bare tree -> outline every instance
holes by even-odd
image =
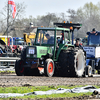
[[[42,16],[41,19],[41,24],[44,26],[53,26],[53,22],[56,20],[56,16],[55,13],[49,13],[45,16]]]
[[[67,14],[68,12],[69,16],[70,21],[76,22],[75,21],[77,16],[76,11],[72,9],[68,9]]]
[[[89,31],[91,31],[93,27],[94,28],[95,28],[100,31],[99,26],[100,28],[100,2],[96,5],[91,2],[90,3],[86,3],[83,7],[79,8],[77,11],[70,9],[66,12],[69,14],[70,14],[69,19],[70,20],[73,22],[77,23],[78,22],[82,23],[82,27],[79,31],[78,37],[85,37],[86,36],[86,32]]]
[[[12,10],[10,6],[12,5],[9,5],[9,21],[8,32],[10,32],[12,28],[14,28],[16,21],[21,20],[19,19],[23,18],[23,14],[24,16],[26,5],[25,7],[24,3],[15,3],[16,5],[16,15],[14,19],[13,20],[12,14]],[[7,33],[7,5],[5,5],[5,6],[2,10],[1,12],[0,10],[0,14],[2,17],[2,21],[4,24],[4,29],[6,29],[2,31],[4,31],[4,35],[8,34]],[[18,24],[18,23],[17,22],[17,24]]]
[[[62,21],[67,21],[67,17],[65,13],[61,12],[63,13],[60,13],[60,18],[61,16]]]

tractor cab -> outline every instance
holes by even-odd
[[[58,38],[58,43],[62,43],[62,40],[65,40],[65,41],[63,41],[63,45],[64,44],[66,40],[70,41],[70,37],[69,39],[70,35],[70,30],[66,28],[38,28],[35,40],[35,43],[33,44],[38,45],[43,45],[41,46],[47,45],[45,46],[49,45],[47,46],[53,46],[57,44],[57,41],[56,41]]]
[[[75,23],[69,22],[71,23],[65,23],[65,20],[64,23],[55,23],[53,24],[61,28],[69,28],[71,33],[72,33],[71,37],[72,35],[71,40],[72,38],[72,44],[74,44],[73,39],[74,41],[74,31],[75,29],[79,30],[82,26],[82,24],[80,23]]]
[[[70,35],[70,30],[66,28],[60,28],[54,27],[56,28],[51,28],[39,27],[37,30],[36,36],[34,44],[34,46],[40,50],[37,50],[41,52],[37,52],[37,54],[37,58],[42,57],[43,55],[46,56],[49,54],[49,56],[53,55],[52,56],[51,58],[56,61],[57,61],[58,55],[59,55],[58,51],[61,52],[59,51],[65,44],[69,44],[70,46],[70,40],[71,42]],[[39,55],[40,55],[42,56],[38,56]]]

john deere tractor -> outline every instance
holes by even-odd
[[[73,40],[71,38],[72,32],[71,34],[70,28],[61,28],[55,27],[53,28],[39,27],[38,26],[37,31],[34,44],[33,46],[27,46],[23,51],[21,55],[21,59],[16,61],[15,67],[15,71],[18,76],[27,75],[44,75],[50,77],[51,77],[54,75],[67,76],[71,76],[76,77],[76,76],[80,77],[84,75],[85,71],[85,54],[83,50],[78,48],[75,48],[73,44],[72,46],[72,42]],[[46,36],[49,36],[49,38],[45,39]],[[51,43],[50,41],[51,39]]]

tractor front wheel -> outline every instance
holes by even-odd
[[[92,68],[89,64],[87,67],[86,65],[86,75],[89,75],[87,76],[92,77]]]
[[[54,68],[55,70],[54,65],[54,63],[52,59],[47,59],[45,62],[44,71],[45,75],[49,77],[52,77],[54,74]]]
[[[16,61],[15,66],[15,71],[18,77],[19,76],[23,76],[24,74],[24,70],[25,70],[23,66],[24,64],[25,63],[21,60],[17,60],[19,61]]]

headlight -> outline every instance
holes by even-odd
[[[37,55],[33,55],[33,57],[37,57]]]
[[[29,52],[27,53],[31,54],[35,54],[35,48],[29,48]]]
[[[30,57],[30,55],[27,55],[27,57]]]

